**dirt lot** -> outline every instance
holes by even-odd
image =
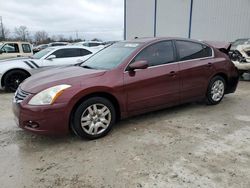
[[[12,94],[0,93],[0,176],[1,188],[20,187],[83,187],[92,188],[142,187],[148,188],[157,187],[216,187],[220,188],[225,187],[250,187],[250,81],[241,81],[236,93],[225,97],[222,103],[216,106],[207,106],[203,104],[189,104],[121,121],[107,137],[94,141],[86,141],[70,135],[62,138],[45,137],[33,135],[18,128],[12,119],[11,104]]]

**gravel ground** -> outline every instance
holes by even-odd
[[[226,96],[220,105],[214,106],[207,106],[203,104],[188,104],[124,120],[118,123],[110,134],[104,138],[94,141],[83,140],[71,135],[60,138],[38,136],[19,129],[14,123],[11,108],[11,99],[13,94],[0,93],[0,176],[1,188],[20,187],[67,187],[108,188],[143,187],[147,188],[186,187],[216,187],[220,188],[225,187],[250,188],[250,84],[250,79],[240,82],[236,93]]]

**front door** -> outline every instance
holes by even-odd
[[[142,50],[134,59],[131,63],[141,60],[146,60],[150,66],[146,69],[132,71],[125,71],[124,76],[125,91],[127,95],[127,108],[129,115],[137,114],[177,104],[179,102],[180,92],[179,66],[176,62],[176,57],[172,41],[162,41],[149,46]]]

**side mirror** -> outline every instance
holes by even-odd
[[[137,61],[130,64],[129,66],[129,70],[134,71],[132,70],[140,69],[144,69],[148,68],[148,62],[144,60],[140,60],[142,61]]]
[[[56,58],[56,56],[55,55],[51,55],[45,59],[50,60],[52,60]]]

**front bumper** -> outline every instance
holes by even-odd
[[[44,106],[33,106],[25,104],[13,102],[12,105],[13,112],[14,114],[14,118],[18,126],[23,129],[39,134],[46,135],[64,135],[68,133],[69,131],[69,115],[67,112],[67,105],[65,104],[56,104]]]
[[[239,69],[237,70],[250,71],[250,62],[242,63],[237,61],[233,61],[234,65]]]
[[[227,88],[225,94],[234,93],[236,90],[239,80],[239,76],[235,76],[237,77],[233,77],[229,78],[227,85]]]

